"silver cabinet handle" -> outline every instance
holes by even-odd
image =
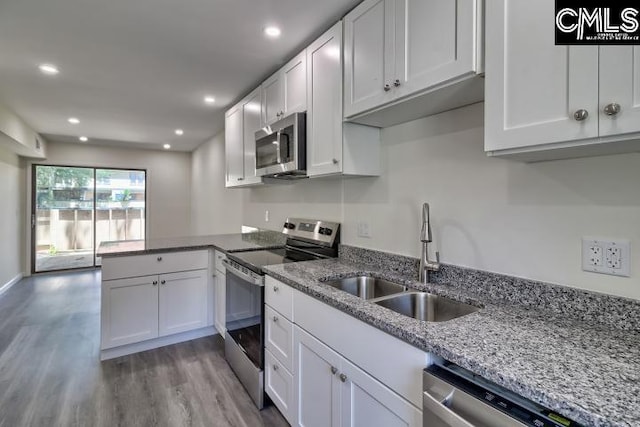
[[[394,82],[394,86],[397,87],[399,87],[401,84],[400,80],[398,79],[397,78]]]
[[[615,103],[610,103],[604,107],[604,113],[609,116],[614,116],[618,114],[621,110],[621,106],[619,104]]]
[[[583,121],[587,119],[589,115],[588,111],[584,109],[580,109],[574,112],[574,119],[577,121]]]
[[[166,280],[161,280],[160,284],[161,283],[163,285],[167,284],[166,283]]]
[[[158,258],[157,256],[157,261],[160,262],[161,262],[163,258],[160,256]]]
[[[342,372],[339,376],[340,381],[344,383],[345,381],[346,383],[347,378],[348,377],[344,374]]]
[[[273,289],[274,292],[278,292],[279,290],[278,286],[274,286]]]
[[[243,181],[245,179],[241,177],[240,177],[236,179],[239,181]]]
[[[333,164],[337,164],[340,162],[338,160],[334,158],[333,161],[332,159]]]
[[[385,93],[386,92],[390,91],[391,88],[389,84],[385,84],[384,89]]]
[[[278,370],[278,366],[274,364],[273,366],[273,370],[276,371]]]
[[[337,372],[337,368],[332,366],[331,367],[330,369],[332,374],[335,375]]]
[[[273,316],[273,321],[274,323],[278,321],[278,317],[277,316]]]
[[[152,284],[154,286],[155,286],[159,283],[157,281],[153,281]]]
[[[280,113],[281,118],[282,117],[284,117],[284,113],[282,110]]]

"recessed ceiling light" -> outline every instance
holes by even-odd
[[[204,97],[204,102],[209,105],[211,105],[215,103],[215,98],[212,96],[208,95]]]
[[[47,63],[39,65],[39,67],[40,71],[45,74],[50,75],[57,75],[59,72],[59,70],[55,65],[51,64],[45,64]]]
[[[169,144],[165,144],[164,143],[163,148],[167,150],[171,148],[171,145]]]
[[[70,117],[68,120],[69,123],[74,124],[79,124],[80,122],[80,120],[78,118],[74,117]]]
[[[185,133],[184,132],[182,129],[176,129],[175,132],[176,135],[181,136]]]
[[[79,139],[79,140],[83,142],[87,142],[88,141],[88,137],[84,136],[80,136]]]
[[[277,27],[273,26],[269,26],[264,29],[264,32],[268,37],[275,38],[279,37],[281,34],[281,30]]]

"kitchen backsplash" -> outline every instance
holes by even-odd
[[[619,329],[640,332],[640,301],[606,294],[586,291],[580,289],[483,271],[446,264],[441,264],[440,270],[430,274],[430,282],[463,288],[480,296],[485,302],[505,303],[519,305],[539,310],[545,310],[585,322],[602,324]],[[418,280],[419,259],[390,253],[346,245],[340,245],[340,257],[343,261],[373,265],[391,272],[414,280]]]

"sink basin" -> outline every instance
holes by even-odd
[[[325,282],[328,285],[346,292],[364,299],[371,299],[378,298],[403,292],[407,289],[405,286],[374,277],[362,276],[348,278]]]
[[[400,295],[394,296],[377,301],[375,303],[396,312],[413,318],[418,320],[430,322],[441,322],[461,317],[470,314],[479,310],[479,308],[444,297],[424,292],[410,292]]]

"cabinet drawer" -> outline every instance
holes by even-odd
[[[144,255],[127,256],[108,258],[103,258],[102,265],[102,280],[108,280],[130,277],[137,277],[147,275],[202,269],[208,268],[208,250],[200,250],[198,251],[175,252]]]
[[[267,304],[289,320],[293,322],[293,288],[278,281],[270,276],[266,276],[265,283],[265,303]]]
[[[215,256],[214,254],[215,269],[224,274],[226,271],[223,261],[224,260],[226,259],[226,254],[223,252],[215,250]]]
[[[265,341],[266,347],[278,361],[286,367],[289,371],[293,371],[293,324],[279,313],[267,305],[265,305]]]
[[[269,350],[265,350],[265,391],[285,418],[291,425],[295,425],[294,414],[294,382],[292,374],[271,354]]]

